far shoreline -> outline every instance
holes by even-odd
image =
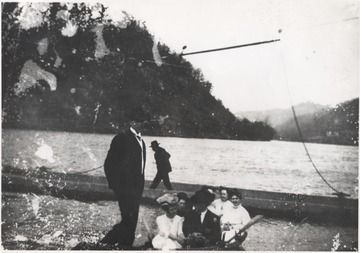
[[[66,133],[70,133],[87,134],[92,135],[90,134],[109,135],[113,136],[122,131],[112,133],[108,132],[95,132],[83,131],[79,130],[77,131],[73,131],[57,129],[44,129],[40,128],[38,129],[34,128],[18,127],[2,127],[2,131],[6,130],[37,131],[53,132]],[[217,140],[221,141],[225,140],[230,141],[255,142],[277,142],[296,143],[303,144],[302,142],[298,141],[284,140],[277,139],[267,140],[248,140],[244,139],[244,140],[231,139],[207,138],[199,138],[191,137],[177,136],[149,135],[143,134],[143,136],[151,138],[151,137],[155,138],[159,137],[172,138],[181,138],[185,139],[204,140]],[[306,141],[303,143],[307,144],[318,144],[331,145],[342,146],[359,147],[359,145],[355,144],[338,144],[334,143],[318,142],[306,142]]]

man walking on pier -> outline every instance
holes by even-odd
[[[101,241],[101,243],[114,244],[118,243],[120,246],[131,247],[135,238],[135,232],[137,223],[140,201],[144,187],[144,174],[146,154],[145,142],[143,141],[139,132],[137,130],[141,127],[140,118],[135,118],[130,124],[127,131],[119,134],[114,137],[111,143],[105,162],[104,166],[106,177],[108,181],[109,188],[113,190],[118,201],[121,214],[121,222],[113,227]],[[134,118],[136,114],[130,115]]]
[[[172,171],[171,166],[169,159],[171,155],[163,148],[159,146],[160,142],[159,144],[156,140],[151,142],[151,147],[155,152],[154,156],[156,161],[157,169],[157,173],[150,187],[150,189],[156,189],[161,180],[163,180],[163,182],[167,190],[173,190],[172,185],[171,185],[168,173]]]

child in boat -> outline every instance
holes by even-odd
[[[250,216],[248,212],[241,204],[242,195],[241,194],[238,190],[235,189],[229,192],[230,201],[231,201],[233,205],[232,208],[226,209],[220,221],[221,225],[222,235],[222,239],[223,237],[225,242],[226,241],[233,237],[233,236],[251,220]]]
[[[152,241],[152,244],[155,249],[167,250],[176,249],[182,248],[182,244],[185,238],[183,232],[183,218],[177,215],[176,214],[177,210],[178,196],[170,194],[165,194],[157,199],[157,201],[161,207],[166,213],[156,218],[156,222],[158,227],[158,233]]]
[[[222,216],[226,209],[232,208],[233,206],[233,205],[228,199],[228,189],[224,187],[220,186],[219,190],[220,198],[214,200],[208,208],[211,211],[220,217]]]

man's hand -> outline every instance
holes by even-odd
[[[186,238],[182,235],[183,236],[179,235],[181,236],[176,236],[172,234],[169,234],[168,238],[169,238],[178,242],[181,244],[183,244],[185,239]]]
[[[244,242],[247,236],[247,232],[245,231],[246,232],[236,233],[235,238],[235,240],[239,242],[240,243]]]

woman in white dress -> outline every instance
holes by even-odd
[[[177,205],[178,199],[176,195],[166,194],[157,199],[157,201],[161,207],[166,213],[156,218],[156,222],[158,227],[158,233],[152,241],[152,244],[155,249],[167,250],[176,249],[182,248],[182,244],[185,238],[182,230],[184,218],[176,215],[177,211]]]
[[[212,202],[212,204],[207,208],[211,211],[220,217],[222,216],[226,209],[228,209],[232,208],[233,204],[228,200],[228,189],[224,187],[221,186],[219,189],[220,197]]]
[[[241,193],[235,189],[235,190],[231,191],[229,195],[231,201],[233,205],[231,209],[226,209],[222,217],[221,216],[220,224],[221,222],[222,235],[225,241],[229,240],[231,238],[242,228],[251,220],[250,216],[248,212],[241,204]]]

